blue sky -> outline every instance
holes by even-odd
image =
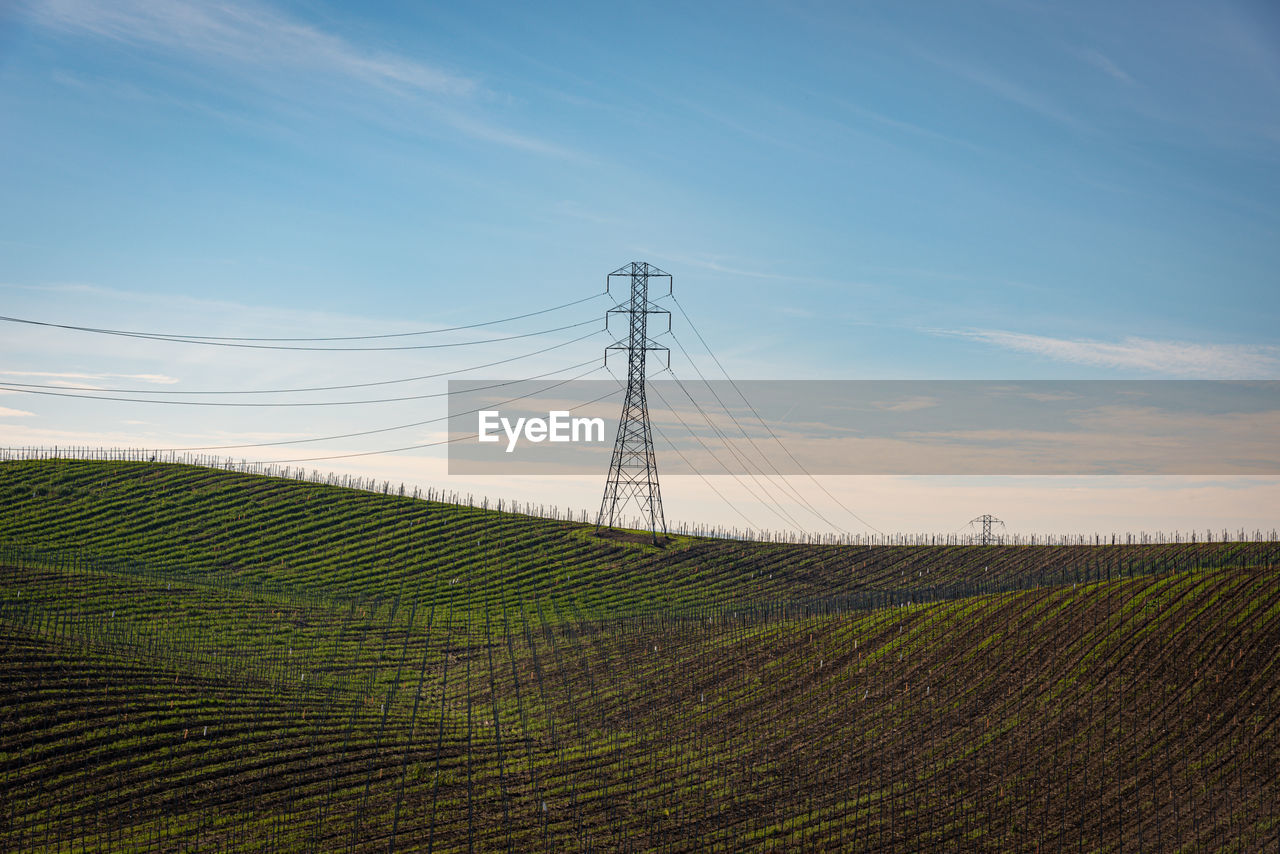
[[[1280,375],[1276,275],[1280,253],[1280,8],[1269,2],[1056,3],[674,4],[169,3],[54,0],[16,3],[0,13],[0,289],[10,315],[62,322],[219,335],[356,335],[484,320],[565,302],[598,289],[606,272],[637,258],[672,271],[680,300],[736,378],[1274,378]],[[316,384],[320,375],[367,379],[426,373],[445,357],[369,360],[229,354],[8,329],[1,354],[10,372],[164,375],[195,388]],[[214,428],[228,435],[330,432],[396,415],[308,410],[309,421],[210,411],[184,413],[5,394],[3,409],[33,414],[0,418],[0,442],[123,441],[130,435],[166,447]],[[553,366],[591,357],[605,340],[570,347]],[[486,362],[486,350],[448,355],[449,366]],[[690,498],[689,514],[717,513]]]

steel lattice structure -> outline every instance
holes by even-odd
[[[985,514],[972,520],[969,524],[973,525],[980,522],[982,525],[982,530],[980,544],[984,546],[994,544],[997,538],[993,534],[992,530],[993,524],[998,524],[1003,528],[1005,523],[1001,520],[996,518],[990,514]]]
[[[659,531],[666,533],[652,433],[647,407],[646,388],[646,354],[652,350],[666,353],[669,367],[669,350],[648,338],[648,319],[650,314],[665,314],[670,330],[670,313],[649,300],[649,279],[665,277],[670,295],[672,282],[671,275],[645,262],[633,262],[607,275],[606,290],[610,289],[615,278],[628,278],[630,285],[630,297],[606,313],[606,324],[615,313],[629,316],[629,335],[606,348],[606,363],[611,350],[626,350],[628,354],[627,386],[608,476],[597,522],[597,527],[613,527],[628,502],[635,500],[656,542]]]

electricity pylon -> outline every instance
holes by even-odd
[[[969,524],[973,525],[980,522],[982,525],[982,530],[980,544],[985,546],[993,544],[997,539],[992,533],[992,528],[993,524],[997,524],[1004,528],[1006,524],[1001,520],[996,518],[989,514],[985,514],[972,520]]]
[[[628,502],[635,499],[656,543],[659,531],[666,532],[651,428],[646,400],[646,353],[651,350],[666,352],[669,367],[669,350],[648,338],[648,318],[650,314],[666,314],[670,330],[670,312],[663,310],[649,299],[649,279],[666,278],[670,295],[672,282],[670,275],[645,262],[632,262],[606,276],[606,289],[608,293],[614,278],[630,278],[630,297],[606,313],[606,330],[613,314],[626,314],[629,318],[628,336],[605,349],[606,365],[610,350],[626,350],[628,354],[627,387],[607,481],[596,527],[613,527]]]

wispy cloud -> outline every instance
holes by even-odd
[[[1085,48],[1077,51],[1077,55],[1085,62],[1091,66],[1118,81],[1130,85],[1136,84],[1134,79],[1110,58],[1096,49],[1090,48]]]
[[[731,260],[719,255],[703,254],[673,254],[669,251],[661,251],[652,247],[636,246],[635,251],[641,255],[645,255],[727,276],[783,282],[806,283],[821,285],[835,285],[843,287],[870,287],[867,283],[856,281],[802,275],[778,273],[752,268],[747,266],[755,262]]]
[[[906,48],[914,54],[960,79],[986,90],[993,95],[1042,117],[1077,131],[1092,132],[1096,130],[1081,118],[1063,107],[1050,97],[1010,78],[981,65],[960,60],[923,47],[917,44],[907,43]]]
[[[303,96],[331,99],[344,87],[363,87],[346,105],[361,113],[362,121],[391,121],[412,132],[418,119],[436,122],[475,139],[541,155],[581,161],[589,159],[581,152],[508,128],[479,114],[479,107],[494,100],[476,77],[437,66],[400,54],[366,47],[306,23],[255,0],[210,3],[176,0],[161,3],[142,0],[36,0],[29,17],[37,25],[64,33],[98,38],[162,53],[224,73],[237,74],[257,83],[268,79],[276,89],[291,75],[298,76],[298,90],[287,97],[292,110]],[[245,117],[185,96],[176,105],[208,113],[226,121],[244,123]],[[369,110],[370,93],[386,94],[404,101],[396,110]],[[110,84],[103,88],[124,91],[129,98],[165,98],[128,84]],[[83,89],[85,82],[64,73],[61,79]]]
[[[1060,124],[1079,131],[1089,131],[1093,129],[1080,118],[1064,109],[1049,98],[1022,85],[988,70],[961,64],[950,64],[950,69],[961,77],[1016,105]]]
[[[34,416],[35,413],[28,411],[15,409],[4,407],[0,407],[0,417],[23,417]]]
[[[870,405],[878,409],[893,412],[911,412],[934,407],[938,405],[938,399],[925,396],[912,396],[886,401],[873,401]]]
[[[1061,338],[999,330],[939,330],[941,334],[956,335],[1011,350],[1038,355],[1060,362],[1088,366],[1142,371],[1178,377],[1232,379],[1262,379],[1280,376],[1280,347],[1201,343],[1128,337],[1115,342],[1084,338]]]
[[[749,269],[739,266],[723,263],[723,259],[719,256],[705,256],[671,255],[666,256],[676,262],[718,273],[739,277],[753,278],[771,280],[791,280],[796,277],[787,275]],[[659,254],[652,250],[643,250],[651,254]]]
[[[45,0],[34,7],[34,19],[47,26],[66,31],[86,33],[126,43],[180,52],[186,56],[264,68],[285,68],[332,73],[380,85],[400,87],[443,95],[467,95],[477,90],[477,81],[402,56],[361,50],[344,39],[285,16],[259,3],[150,2],[146,0]]]
[[[51,379],[55,384],[59,381],[81,380],[88,381],[110,379],[126,379],[155,384],[174,384],[178,382],[176,378],[161,374],[140,373],[142,374],[54,372],[34,371],[14,371],[6,370],[0,372],[0,376],[39,378]]]
[[[956,136],[942,133],[924,126],[889,116],[844,99],[836,99],[838,103],[856,117],[863,120],[864,125],[869,122],[917,136],[963,147],[972,151],[986,151],[986,148]]]

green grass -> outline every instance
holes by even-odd
[[[0,849],[7,850],[862,850],[1270,850],[1280,805],[1280,585],[1265,545],[974,548],[782,546],[684,538],[663,549],[597,539],[590,527],[192,467],[48,462],[0,464],[0,545],[12,559],[0,562]],[[850,597],[873,590],[918,604],[867,609]],[[1141,568],[1109,582],[1070,583],[1103,565]]]
[[[828,603],[872,593],[946,590],[944,595],[1201,567],[1263,565],[1280,558],[1280,544],[1242,543],[1152,546],[870,547],[752,543],[678,536],[665,547],[600,538],[591,526],[309,483],[170,464],[50,460],[0,462],[0,545],[15,545],[217,575],[221,582],[281,586],[316,594],[390,598],[418,588],[437,590],[452,586],[460,600],[476,604],[505,597],[531,598],[599,616],[747,603]]]

